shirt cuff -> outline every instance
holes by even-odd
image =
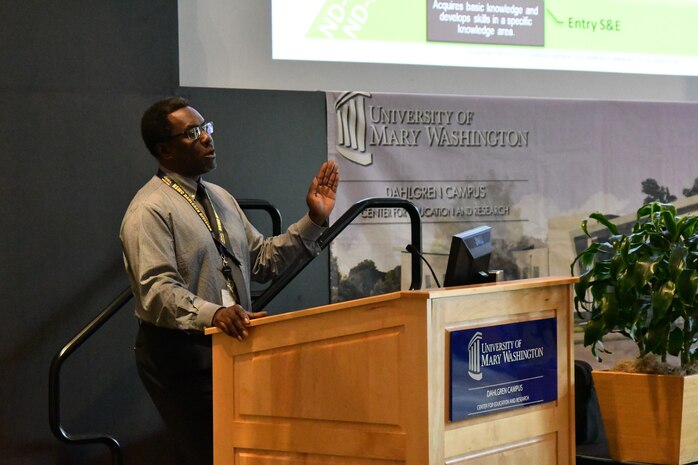
[[[196,326],[199,327],[204,328],[212,326],[212,320],[215,313],[224,306],[209,302],[204,302],[199,308],[198,314],[196,318]]]
[[[327,227],[318,225],[310,219],[309,214],[305,213],[307,214],[299,220],[296,224],[298,228],[298,232],[300,236],[305,240],[316,241],[325,231]]]

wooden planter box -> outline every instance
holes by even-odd
[[[698,375],[685,377],[662,375],[652,375],[604,371],[592,371],[611,456],[614,460],[624,462],[642,462],[656,464],[684,464],[698,460]]]

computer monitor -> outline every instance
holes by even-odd
[[[480,226],[457,234],[452,237],[451,245],[444,283],[445,287],[484,283],[491,281],[488,273],[490,258],[492,250],[491,237],[491,226]]]

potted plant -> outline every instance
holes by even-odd
[[[597,360],[604,351],[603,338],[610,333],[618,333],[636,343],[640,355],[635,365],[651,373],[646,374],[611,371],[594,371],[593,375],[611,454],[613,460],[668,464],[681,464],[698,460],[698,376],[686,376],[695,372],[698,356],[695,346],[698,328],[698,217],[688,215],[680,216],[672,205],[654,202],[641,206],[629,233],[623,234],[607,216],[597,212],[582,222],[582,230],[592,240],[589,246],[576,257],[571,267],[574,275],[575,264],[582,270],[574,291],[574,304],[579,316],[588,315],[584,333],[584,345],[589,346]],[[588,219],[594,219],[607,230],[608,238],[594,241],[588,230]],[[667,363],[668,355],[678,357],[677,367]]]

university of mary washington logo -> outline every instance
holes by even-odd
[[[336,149],[338,153],[347,159],[362,166],[372,165],[373,159],[372,153],[367,152],[367,122],[365,104],[365,100],[372,97],[370,93],[362,92],[346,92],[340,95],[335,105],[335,110],[337,122],[337,136]]]
[[[477,415],[546,402],[557,399],[557,318],[510,322],[497,325],[460,329],[450,332],[450,418],[453,422]]]
[[[473,335],[468,344],[468,374],[472,379],[478,381],[483,378],[481,363],[481,349],[482,333],[478,331]]]
[[[543,343],[549,343],[554,349],[555,339],[554,327],[550,328],[542,325],[553,326],[546,320],[542,320],[541,326],[553,335],[547,340],[529,339],[527,344],[526,333],[511,335],[505,334],[498,334],[486,331],[485,341],[483,339],[483,331],[477,331],[468,339],[467,348],[468,377],[478,382],[483,379],[483,371],[495,369],[500,372],[512,369],[513,365],[529,366],[541,362],[544,358],[546,348]],[[530,343],[539,343],[540,345],[529,347]],[[516,323],[511,326],[520,325],[523,323]],[[489,371],[488,376],[493,372]],[[490,341],[495,338],[495,342]],[[548,347],[548,351],[553,350]]]

